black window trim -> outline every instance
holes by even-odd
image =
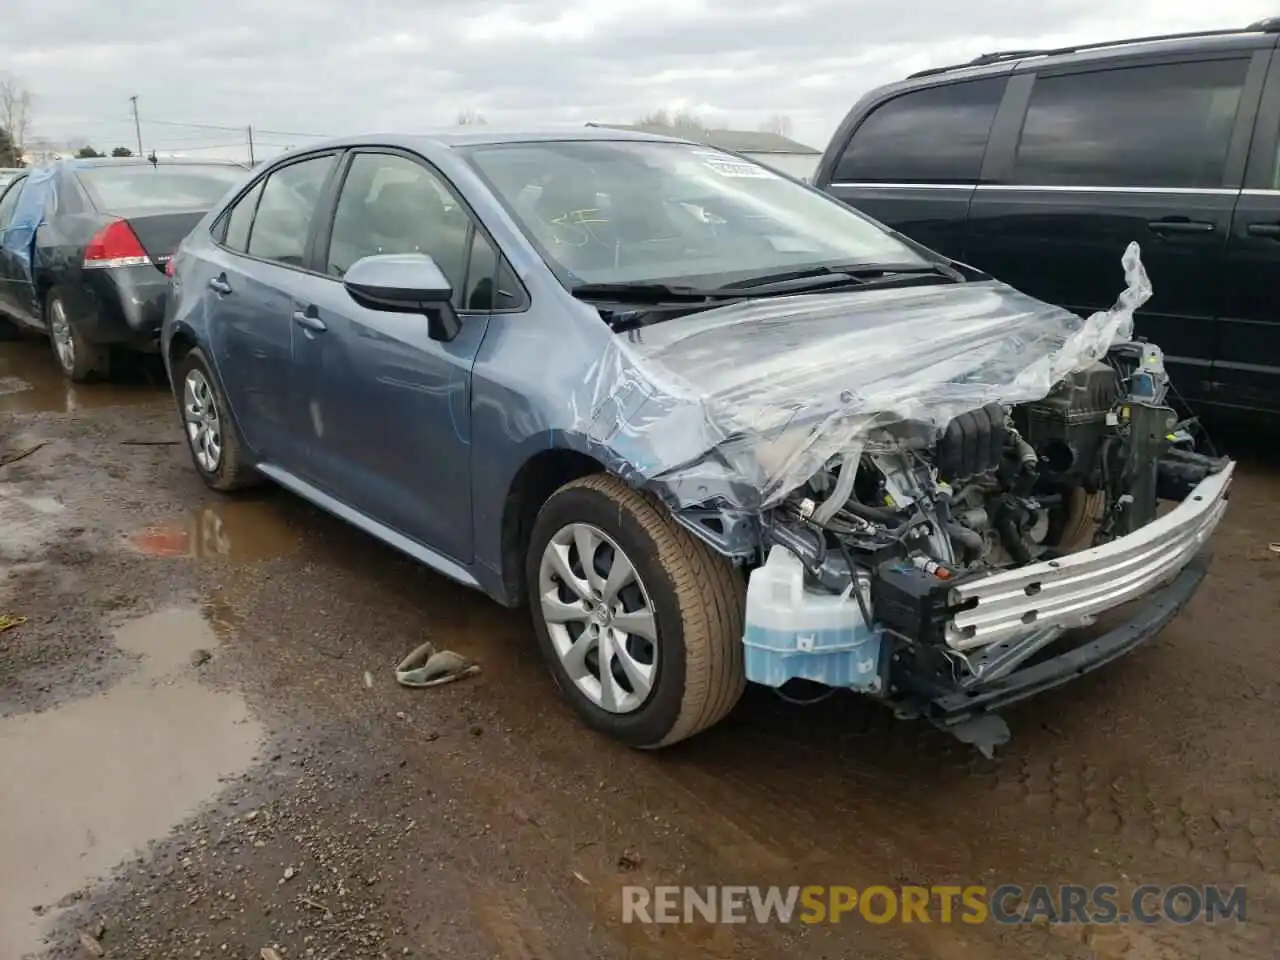
[[[886,186],[905,186],[944,189],[971,189],[980,182],[990,155],[994,132],[1009,99],[1012,78],[1010,66],[1000,71],[976,75],[963,75],[885,92],[884,96],[867,105],[841,140],[840,148],[832,154],[830,177],[825,181],[831,185]],[[998,101],[980,161],[977,175],[974,179],[907,181],[885,180],[846,180],[839,177],[838,172],[841,162],[859,131],[875,114],[890,104],[905,97],[954,86],[999,80],[1005,84]],[[815,170],[815,186],[818,178]]]
[[[1157,193],[1235,193],[1241,189],[1260,97],[1272,52],[1271,48],[1234,48],[1173,51],[1157,51],[1134,55],[1051,65],[1025,65],[1015,71],[992,129],[980,186],[996,189],[1075,192],[1106,191]],[[1223,60],[1246,60],[1248,64],[1241,90],[1241,98],[1218,185],[1197,187],[1143,187],[1139,185],[1046,185],[1012,183],[1017,152],[1035,83],[1038,79],[1093,74],[1121,70]]]
[[[470,273],[474,232],[478,230],[495,252],[497,272],[501,275],[504,267],[517,286],[518,303],[511,307],[488,310],[455,309],[460,316],[487,316],[525,313],[531,308],[531,299],[527,289],[501,247],[472,207],[438,166],[414,151],[392,145],[362,144],[347,148],[337,167],[338,173],[322,197],[318,227],[313,234],[314,247],[307,252],[311,272],[332,282],[341,283],[341,279],[332,276],[324,269],[339,197],[354,159],[359,155],[374,154],[396,156],[419,165],[431,173],[469,217],[467,237],[466,274],[463,283],[463,291]]]
[[[252,179],[225,205],[209,228],[210,238],[217,247],[228,254],[279,268],[312,275],[316,273],[309,265],[313,262],[310,255],[317,231],[317,221],[324,210],[335,175],[342,163],[343,149],[330,147],[294,156],[269,166]],[[241,200],[275,173],[294,165],[329,156],[335,160],[327,173],[319,195],[304,247],[303,265],[295,265],[253,255],[245,251],[235,250],[225,245],[226,228],[231,212]],[[250,227],[250,240],[258,211],[256,204]],[[261,203],[261,193],[256,203]]]

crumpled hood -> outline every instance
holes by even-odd
[[[616,337],[588,384],[590,421],[582,425],[593,439],[609,447],[612,468],[656,489],[676,507],[715,500],[746,508],[770,506],[807,480],[835,455],[858,456],[876,426],[907,419],[941,429],[955,416],[993,401],[1014,404],[1039,399],[1072,370],[1103,355],[1115,342],[1132,337],[1132,314],[1152,293],[1134,243],[1123,257],[1127,286],[1114,308],[1085,319],[1025,295],[999,282],[957,283],[769,298],[731,305],[648,326]]]

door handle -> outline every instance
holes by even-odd
[[[1189,233],[1202,234],[1214,232],[1215,226],[1212,222],[1196,221],[1185,219],[1164,219],[1149,222],[1148,226],[1155,233]]]
[[[208,286],[217,293],[225,295],[232,293],[232,288],[225,278],[224,274],[217,277],[211,278],[208,282]]]
[[[319,332],[323,332],[327,330],[326,324],[317,316],[309,312],[303,311],[297,311],[292,314],[294,322],[308,331]]]
[[[1280,223],[1249,223],[1246,229],[1248,234],[1254,236],[1276,239],[1280,239]]]

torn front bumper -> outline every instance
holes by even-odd
[[[957,585],[952,592],[953,604],[962,607],[946,624],[946,645],[961,652],[1015,640],[1033,630],[1055,627],[1067,629],[1089,625],[1101,614],[1175,579],[1202,549],[1225,511],[1235,465],[1230,461],[1221,471],[1206,478],[1174,509],[1130,534],[1097,547]]]

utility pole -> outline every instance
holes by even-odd
[[[133,117],[135,122],[135,129],[137,141],[137,156],[143,157],[143,151],[139,117],[137,107],[137,96],[134,95],[129,98],[132,106]]]
[[[255,166],[255,157],[252,125],[247,126],[247,133],[250,167]]]

